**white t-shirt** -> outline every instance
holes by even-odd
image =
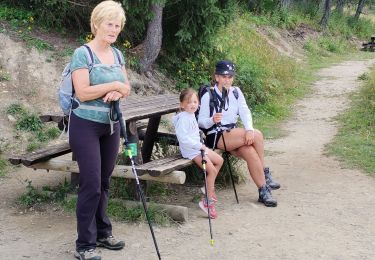
[[[186,112],[181,112],[173,117],[173,122],[181,153],[184,158],[192,159],[201,154],[200,150],[203,144],[200,142],[200,137],[198,124],[195,117],[195,114]]]

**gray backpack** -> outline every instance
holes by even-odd
[[[59,103],[60,107],[65,115],[70,115],[72,108],[74,100],[74,88],[72,80],[72,72],[70,67],[70,63],[68,63],[65,67],[62,73],[61,80],[59,86],[58,95]],[[87,58],[89,61],[89,71],[90,73],[94,63],[94,59],[93,54],[89,46],[85,44],[86,45],[83,45],[85,48]]]

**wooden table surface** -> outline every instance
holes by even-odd
[[[126,121],[131,121],[144,119],[171,113],[178,111],[180,106],[179,97],[177,94],[162,94],[164,95],[146,96],[131,96],[127,98],[122,101],[120,107],[123,113],[123,116]]]

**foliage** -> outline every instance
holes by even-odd
[[[11,25],[15,27],[24,26],[30,26],[32,25],[34,21],[34,17],[33,12],[27,10],[22,8],[16,8],[7,6],[3,4],[0,4],[0,20],[5,20],[10,21]]]
[[[26,192],[20,196],[17,200],[20,204],[29,207],[31,207],[37,204],[49,202],[59,202],[63,201],[66,197],[67,193],[72,192],[73,188],[65,178],[64,183],[59,183],[57,187],[52,188],[48,187],[44,187],[40,190],[32,185],[32,181],[28,180],[24,180],[27,184],[26,188]]]
[[[61,132],[56,126],[49,124],[43,124],[38,115],[34,113],[29,112],[23,105],[18,103],[10,104],[6,109],[6,113],[11,115],[15,117],[16,121],[15,126],[16,130],[26,132],[31,134],[27,146],[26,150],[30,152],[41,147],[43,143],[45,143],[51,140],[55,139],[59,136]]]
[[[224,1],[217,0],[197,1],[181,0],[183,1],[171,1],[167,3],[164,12],[163,26],[164,32],[165,49],[170,53],[179,53],[178,57],[191,57],[193,52],[195,54],[204,51],[211,50],[211,40],[217,30],[231,19],[235,13],[236,7],[235,1],[231,0]]]
[[[110,195],[111,198],[115,198],[128,199],[130,198],[128,189],[129,181],[124,178],[111,178],[110,187],[111,192]]]
[[[122,220],[128,222],[145,222],[147,221],[143,206],[140,205],[135,207],[125,207],[124,204],[118,201],[110,200],[107,211],[109,215],[119,220]],[[149,218],[151,222],[156,223],[160,225],[166,225],[171,223],[171,219],[164,210],[163,210],[152,203],[148,205],[147,211]]]
[[[225,28],[219,31],[216,41],[216,45],[218,50],[222,51],[221,59],[228,58],[234,61],[237,67],[237,73],[235,80],[235,84],[241,87],[246,99],[251,107],[257,104],[262,104],[267,102],[273,97],[279,97],[289,91],[293,92],[294,89],[298,87],[298,83],[297,78],[293,75],[297,75],[301,72],[298,67],[292,59],[279,55],[276,50],[270,47],[264,38],[260,37],[253,28],[249,27],[249,16],[245,15],[231,23]],[[241,34],[236,33],[241,30]]]
[[[367,39],[372,34],[375,27],[375,23],[369,19],[362,18],[357,21],[352,18],[354,17],[348,16],[342,16],[336,13],[333,13],[330,19],[329,24],[329,30],[334,37],[339,37],[346,40],[351,38],[354,36],[358,37],[362,39]]]
[[[111,198],[108,205],[107,212],[110,217],[121,221],[130,222],[143,222],[147,221],[144,212],[143,206],[130,207],[126,207],[122,201],[117,199],[113,199]],[[148,212],[151,222],[164,226],[165,225],[169,225],[172,221],[165,211],[151,203],[152,204],[148,204]],[[77,197],[71,197],[63,201],[64,209],[71,212],[75,212],[77,201]]]
[[[330,153],[340,157],[342,159],[349,165],[362,169],[371,174],[375,174],[375,162],[373,159],[375,156],[375,103],[375,69],[374,67],[369,75],[360,77],[365,83],[358,94],[352,96],[351,108],[338,118],[340,125],[338,133],[333,141],[327,148]]]
[[[15,116],[20,116],[28,114],[26,109],[23,105],[18,103],[14,103],[14,104],[9,105],[7,109],[6,108],[6,113]]]
[[[0,82],[5,81],[10,81],[11,78],[10,73],[4,70],[0,67]]]
[[[0,159],[0,178],[4,176],[5,176],[6,172],[7,172],[8,162],[5,160],[1,158]]]
[[[154,182],[148,182],[147,189],[147,195],[151,198],[159,198],[163,199],[167,197],[168,195],[168,189],[167,185],[169,184]]]
[[[18,120],[16,124],[16,129],[19,130],[27,131],[36,132],[42,129],[43,124],[40,119],[36,114],[27,113],[27,114],[21,116]]]

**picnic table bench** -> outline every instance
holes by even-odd
[[[126,124],[129,141],[138,143],[139,140],[143,140],[142,149],[138,149],[138,152],[136,169],[140,179],[180,184],[184,183],[186,178],[185,173],[181,169],[192,164],[192,161],[182,158],[180,154],[173,155],[155,160],[151,161],[151,156],[154,144],[164,138],[172,144],[178,145],[175,134],[158,132],[161,116],[170,113],[176,112],[179,108],[179,100],[177,95],[173,94],[166,94],[164,95],[136,97],[131,96],[124,101],[120,105]],[[52,170],[66,172],[79,173],[79,169],[76,161],[69,159],[61,158],[61,156],[72,152],[67,141],[32,152],[20,155],[15,155],[8,159],[13,165],[22,164],[27,167],[38,169]],[[125,165],[116,165],[113,174],[114,177],[134,178],[131,170],[131,166]],[[64,119],[62,115],[47,114],[40,117],[43,122],[52,121],[58,123]],[[143,119],[148,119],[147,125],[137,123]]]
[[[373,51],[375,48],[375,35],[372,35],[369,42],[365,43],[362,44],[363,49],[365,50],[369,50]]]

